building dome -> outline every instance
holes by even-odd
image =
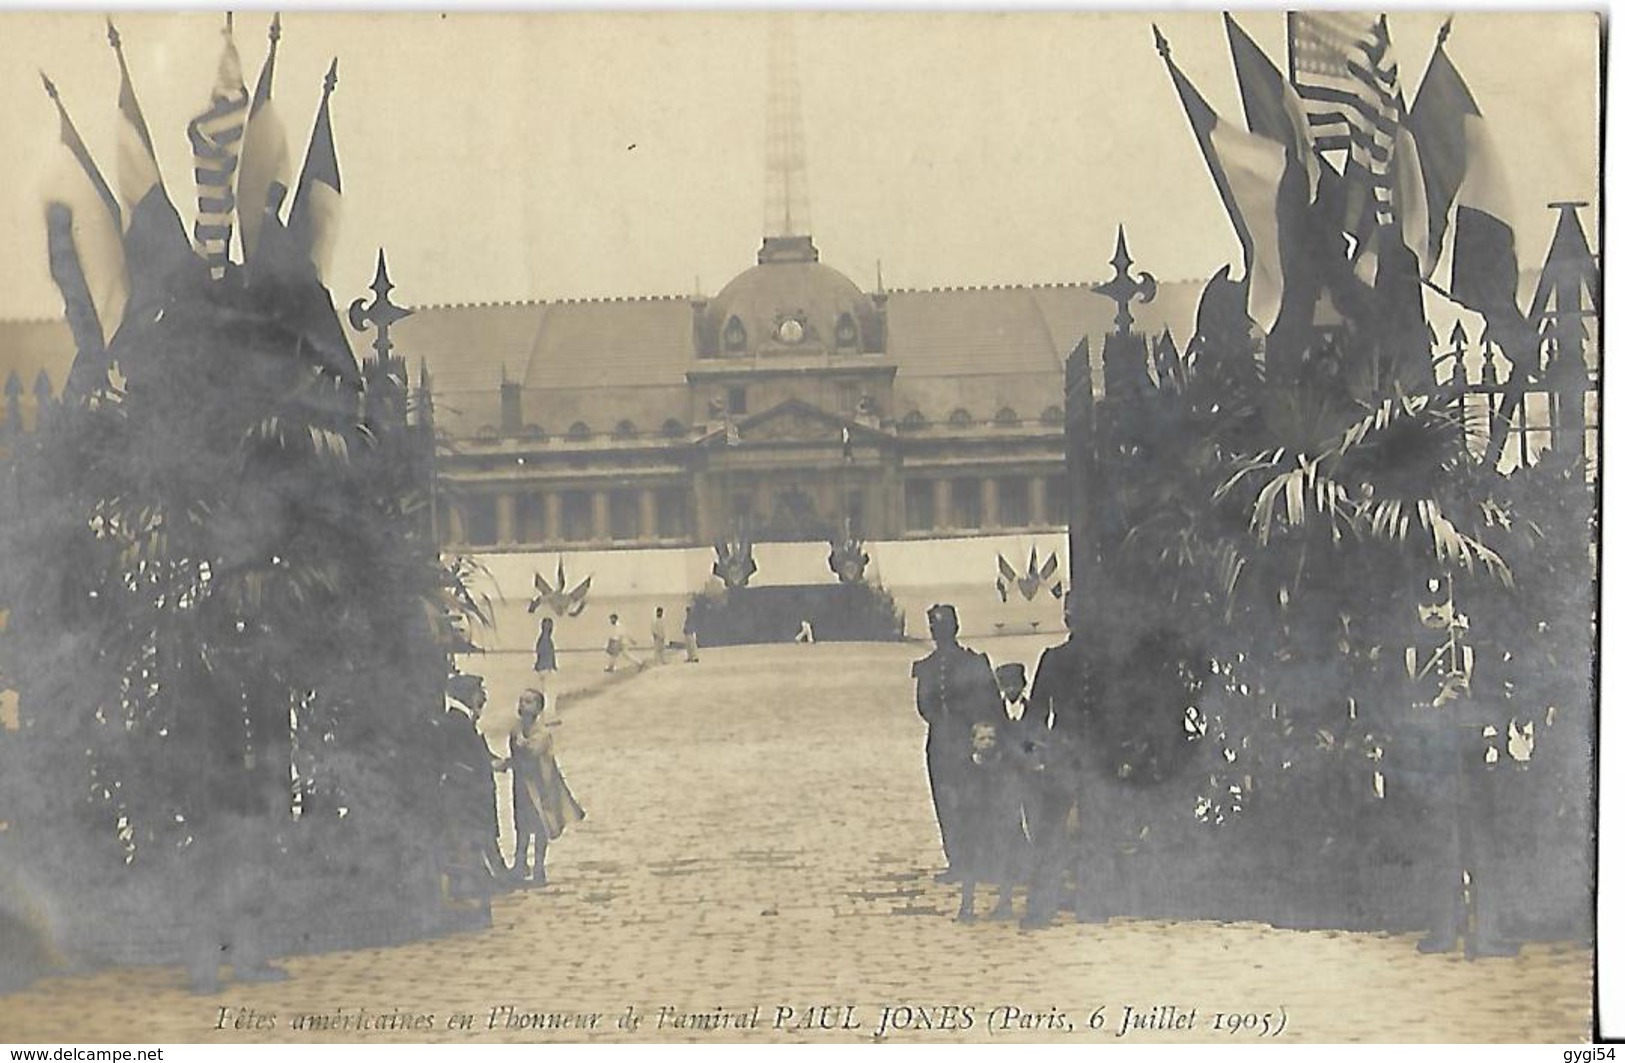
[[[702,355],[728,356],[762,352],[808,350],[876,351],[882,347],[876,302],[840,271],[820,263],[810,237],[769,237],[758,254],[758,264],[735,277],[704,308]]]

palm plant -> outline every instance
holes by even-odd
[[[1,525],[0,604],[10,609],[0,664],[20,695],[31,786],[17,819],[36,840],[69,838],[84,844],[51,849],[161,871],[217,812],[266,817],[285,828],[343,821],[382,834],[421,835],[432,796],[420,785],[429,751],[416,737],[442,707],[452,614],[481,615],[456,565],[443,566],[420,518],[429,485],[414,462],[406,422],[375,399],[393,383],[385,373],[359,371],[341,338],[335,344],[331,303],[313,279],[293,288],[251,284],[235,269],[222,282],[179,287],[155,321],[125,326],[108,352],[119,373],[80,402],[64,402],[41,432],[14,449],[15,489]]]
[[[1298,824],[1306,825],[1306,796],[1344,804],[1360,793],[1375,797],[1373,762],[1384,710],[1398,707],[1393,632],[1405,630],[1421,575],[1451,569],[1496,587],[1510,584],[1512,570],[1477,516],[1476,500],[1459,490],[1470,461],[1457,408],[1432,385],[1422,330],[1367,323],[1306,336],[1297,346],[1259,343],[1245,318],[1239,293],[1221,274],[1211,281],[1198,316],[1197,335],[1183,359],[1159,352],[1156,386],[1124,399],[1107,398],[1098,450],[1105,518],[1100,549],[1114,616],[1140,616],[1140,627],[1178,631],[1207,676],[1198,711],[1185,720],[1186,756],[1206,766],[1192,800],[1197,819],[1234,826],[1248,805],[1272,793],[1292,804]],[[1347,826],[1350,809],[1325,809],[1316,833],[1328,839]],[[1194,809],[1177,802],[1170,814],[1188,821]]]

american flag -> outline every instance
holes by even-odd
[[[1359,232],[1361,214],[1374,207],[1376,225],[1387,225],[1393,222],[1393,187],[1391,169],[1401,112],[1396,61],[1392,58],[1386,17],[1352,12],[1293,12],[1288,15],[1292,78],[1307,111],[1314,146],[1323,153],[1346,150],[1345,176],[1371,189],[1372,197],[1351,197],[1350,231]]]
[[[194,242],[209,265],[211,274],[217,280],[224,276],[228,257],[233,217],[236,207],[234,187],[248,112],[249,100],[229,22],[210,106],[192,120],[188,127],[198,191],[198,214],[194,227]]]

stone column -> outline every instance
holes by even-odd
[[[981,483],[982,507],[982,527],[987,528],[1001,526],[999,501],[998,480],[987,476]]]
[[[640,538],[647,540],[653,540],[657,538],[659,533],[657,518],[656,493],[653,488],[644,488],[640,491],[639,500],[639,528]]]
[[[596,541],[605,541],[609,539],[609,496],[606,490],[595,490],[592,494],[592,539]]]
[[[951,527],[952,515],[952,494],[951,481],[945,478],[939,478],[933,483],[934,525],[937,529],[946,529]]]
[[[557,491],[549,491],[544,497],[544,538],[549,543],[558,543],[562,537],[562,495]]]
[[[720,492],[714,486],[711,476],[705,473],[696,473],[691,480],[689,493],[690,511],[693,523],[689,533],[700,543],[709,544],[719,537],[721,526],[724,520],[719,499]]]
[[[510,492],[504,492],[496,496],[496,537],[498,545],[510,545],[516,541],[516,497]]]
[[[1034,476],[1029,479],[1028,488],[1028,525],[1038,525],[1048,523],[1047,516],[1045,493],[1045,479],[1041,476]]]

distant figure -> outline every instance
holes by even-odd
[[[631,655],[629,649],[630,641],[626,635],[618,614],[611,613],[609,619],[609,627],[605,650],[608,662],[604,670],[608,673],[615,672],[617,665],[623,660],[631,661],[641,670],[643,664]]]
[[[686,663],[699,663],[699,645],[696,620],[693,606],[689,605],[686,609],[683,624],[683,631]]]
[[[538,636],[535,646],[535,658],[533,669],[541,677],[545,679],[549,674],[558,670],[556,650],[554,642],[554,620],[550,617],[544,617],[541,622]]]
[[[927,610],[928,625],[937,648],[911,666],[916,685],[916,708],[928,726],[925,750],[926,768],[948,867],[936,877],[943,882],[961,879],[961,835],[967,777],[972,763],[972,725],[978,721],[995,721],[1003,717],[1001,700],[988,658],[957,643],[958,621],[954,606],[938,604]]]
[[[545,695],[532,688],[521,695],[518,709],[519,727],[511,741],[511,761],[515,831],[514,875],[537,887],[546,886],[545,860],[549,843],[559,838],[568,826],[585,818],[585,813],[568,787],[556,758],[557,743],[553,732],[560,725],[556,715],[544,722]],[[534,842],[534,858],[530,853]]]
[[[814,631],[811,623],[809,619],[805,618],[801,620],[799,629],[794,639],[795,643],[805,643],[810,644],[815,642]]]
[[[663,607],[656,606],[651,624],[651,637],[656,663],[664,665],[666,661],[667,639],[666,625]]]

